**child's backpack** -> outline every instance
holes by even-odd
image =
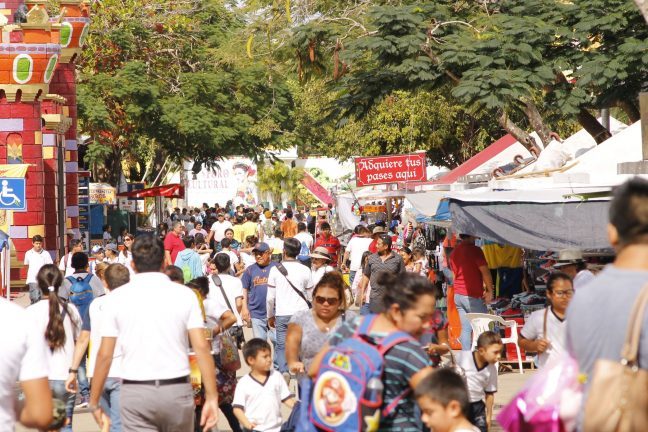
[[[383,408],[383,383],[384,355],[397,344],[415,340],[409,334],[399,331],[392,333],[375,343],[368,335],[377,315],[366,315],[363,319],[354,334],[336,346],[331,346],[323,357],[317,376],[314,380],[304,379],[301,384],[303,397],[298,430],[302,432],[325,431],[346,432],[377,431],[381,417],[387,417],[393,412],[401,399],[409,393],[409,388]]]
[[[308,246],[306,242],[305,241],[301,241],[301,246],[299,254],[297,257],[298,260],[302,262],[308,261],[310,258],[310,251]]]
[[[70,302],[75,305],[78,310],[81,317],[83,318],[90,304],[94,298],[94,294],[90,285],[90,279],[94,276],[91,274],[87,274],[84,278],[77,276],[69,276],[66,278],[71,284],[69,299]]]

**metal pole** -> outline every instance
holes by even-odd
[[[601,123],[603,127],[609,131],[610,131],[610,112],[609,108],[603,108],[600,113],[601,117]]]
[[[65,190],[65,185],[66,181],[64,167],[65,154],[64,147],[64,141],[58,138],[57,154],[57,202],[57,216],[59,236],[59,243],[58,248],[59,258],[61,258],[65,255],[66,239],[66,216],[65,199],[66,195]]]
[[[648,160],[648,92],[644,92],[639,95],[640,108],[641,120],[642,142],[642,150],[643,160]]]

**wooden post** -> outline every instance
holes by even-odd
[[[642,143],[642,152],[643,160],[648,160],[648,92],[644,92],[639,94],[640,109],[641,121]]]

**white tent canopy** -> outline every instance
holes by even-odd
[[[405,198],[419,214],[430,217],[435,215],[440,202],[449,192],[447,191],[429,191],[425,192],[405,194]]]

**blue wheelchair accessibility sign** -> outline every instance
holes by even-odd
[[[0,210],[18,210],[22,211],[26,210],[26,180],[23,178],[0,178]]]

